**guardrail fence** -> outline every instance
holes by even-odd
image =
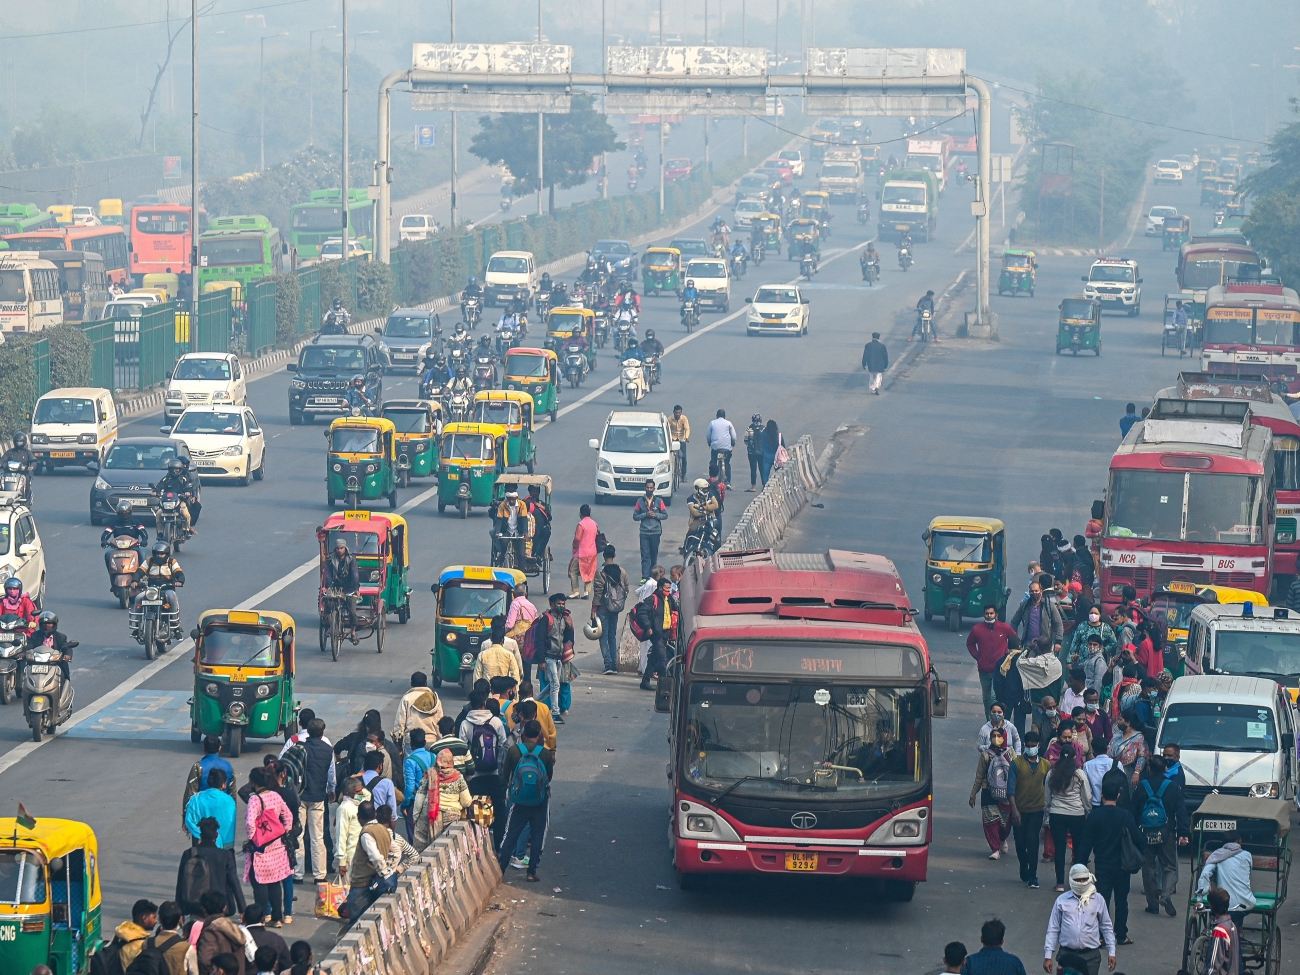
[[[111,389],[115,387],[114,348],[114,322],[110,320],[79,323],[79,328],[91,344],[91,386]]]
[[[825,480],[818,467],[810,436],[804,435],[789,449],[790,459],[786,466],[772,472],[764,489],[745,509],[722,545],[722,551],[743,551],[772,548],[777,546],[789,522]]]

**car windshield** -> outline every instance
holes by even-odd
[[[231,377],[230,363],[226,359],[208,358],[195,358],[193,359],[182,359],[177,365],[172,379],[178,381],[229,381]]]
[[[688,712],[683,747],[688,758],[686,776],[692,785],[705,790],[758,797],[800,797],[801,801],[834,800],[837,796],[881,797],[913,791],[928,778],[927,701],[922,687],[812,686],[804,683],[694,682],[689,686]]]
[[[1168,170],[1177,169],[1181,168],[1176,160],[1160,160],[1157,164],[1157,168]]]
[[[765,207],[760,201],[752,200],[743,200],[735,208],[738,213],[761,213],[765,211]]]
[[[912,185],[886,184],[883,190],[882,203],[897,205],[924,205],[926,201],[926,188],[922,185]]]
[[[185,412],[177,422],[172,431],[173,434],[209,434],[239,436],[243,435],[243,419],[240,411],[202,411],[190,410]]]
[[[327,543],[327,551],[331,553],[335,551],[338,540],[342,539],[350,553],[355,556],[378,556],[380,549],[380,537],[375,531],[362,531],[333,529],[328,532]]]
[[[1108,498],[1107,536],[1238,544],[1259,544],[1263,536],[1262,478],[1248,475],[1180,473],[1156,471],[1123,470],[1113,472]]]
[[[81,398],[52,398],[46,397],[38,402],[33,418],[33,424],[94,424],[96,420],[95,404],[92,400]]]
[[[684,158],[680,158],[676,159],[669,159],[666,164],[667,167],[673,169],[678,169],[689,168],[691,164],[691,160]]]
[[[548,367],[549,359],[545,356],[530,354],[519,354],[515,355],[507,355],[505,370],[505,375],[514,377],[529,378],[546,378],[548,374]]]
[[[377,454],[381,452],[381,433],[377,428],[345,425],[337,427],[330,431],[330,453],[362,453]]]
[[[752,301],[756,304],[798,304],[800,300],[797,290],[792,288],[761,288]]]
[[[487,267],[487,273],[499,273],[524,274],[528,272],[528,261],[524,258],[494,256],[490,260]]]
[[[1179,215],[1177,208],[1170,206],[1155,206],[1150,209],[1149,213],[1149,217],[1162,219],[1166,217],[1175,217]]]
[[[1184,750],[1246,752],[1275,752],[1278,746],[1274,716],[1269,708],[1254,705],[1207,702],[1170,703],[1160,733],[1157,749],[1173,743]]]
[[[507,426],[515,426],[521,424],[521,417],[520,404],[512,401],[496,400],[483,400],[474,403],[473,412],[473,419],[478,422],[497,424]]]
[[[143,308],[143,302],[113,302],[106,305],[103,313],[108,319],[119,320],[137,319],[141,317]]]
[[[991,561],[991,540],[988,535],[944,530],[937,530],[932,532],[929,544],[930,557],[931,561],[977,563],[987,563]]]
[[[506,600],[507,594],[504,589],[484,583],[454,582],[442,586],[439,591],[439,616],[458,618],[481,618],[488,619],[506,612]]]
[[[32,852],[7,850],[0,852],[0,904],[14,905],[21,904],[44,904],[46,900],[45,866]],[[14,931],[17,927],[9,927],[10,932]]]
[[[393,315],[387,319],[383,334],[387,338],[413,338],[426,339],[432,336],[432,319],[427,316]]]
[[[424,410],[391,409],[385,408],[382,416],[393,422],[398,433],[426,434],[432,431],[432,425],[428,412]]]
[[[235,237],[200,240],[200,259],[203,266],[259,265],[264,263],[264,242],[262,237]]]
[[[1221,673],[1253,675],[1282,680],[1294,687],[1300,679],[1300,633],[1293,630],[1241,630],[1219,629],[1215,634],[1213,668]]]
[[[1062,303],[1060,314],[1063,319],[1086,320],[1090,321],[1094,318],[1093,304],[1091,300],[1065,299]]]
[[[679,239],[671,242],[670,247],[679,250],[684,257],[706,254],[708,251],[707,243],[703,240],[691,239]]]
[[[493,439],[489,435],[466,433],[452,433],[444,437],[441,450],[441,459],[489,460],[493,458]]]
[[[1134,269],[1128,265],[1095,265],[1091,268],[1089,280],[1094,283],[1104,283],[1109,282],[1132,283],[1135,279]]]
[[[697,278],[725,278],[727,273],[725,264],[718,262],[691,263],[687,269],[687,276]]]
[[[119,441],[110,452],[103,467],[108,470],[164,470],[171,459],[177,456],[176,444],[135,444],[123,443]]]
[[[403,228],[419,228],[423,229],[427,226],[426,221],[426,217],[422,216],[408,216],[402,218],[400,226]]]
[[[779,158],[793,162],[799,161],[801,157],[800,151],[796,150],[784,150],[779,153]]]
[[[299,364],[299,371],[310,371],[360,373],[365,371],[365,355],[362,349],[355,347],[308,346],[303,351]]]
[[[613,256],[626,256],[631,254],[632,250],[630,245],[627,241],[609,240],[597,241],[592,253]],[[670,161],[669,166],[674,164]]]
[[[658,426],[638,426],[612,425],[606,429],[602,450],[613,453],[654,454],[662,454],[667,452],[667,442],[663,428]]]
[[[269,629],[250,627],[229,628],[219,627],[205,631],[202,640],[201,661],[203,665],[234,667],[241,666],[274,667],[279,665],[279,655],[276,643]]]

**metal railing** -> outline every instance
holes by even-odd
[[[91,344],[91,386],[101,388],[114,389],[116,385],[114,362],[114,322],[109,320],[79,323],[78,327]]]
[[[143,391],[154,385],[166,382],[177,358],[177,350],[174,306],[169,304],[146,308],[139,319],[138,344],[138,388]]]
[[[276,341],[276,285],[274,279],[262,279],[251,284],[248,289],[247,300],[247,354],[255,358],[274,349]]]
[[[810,435],[805,435],[787,449],[791,457],[783,468],[773,471],[761,493],[749,503],[722,545],[722,551],[743,551],[776,548],[788,524],[826,479],[818,467]]]
[[[224,353],[231,351],[232,341],[233,319],[230,289],[224,289],[199,296],[198,304],[197,344],[195,348],[197,352]]]

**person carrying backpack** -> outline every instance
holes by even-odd
[[[1178,880],[1178,847],[1189,844],[1190,823],[1181,786],[1174,780],[1165,777],[1166,763],[1162,756],[1152,756],[1148,761],[1144,776],[1133,793],[1133,814],[1145,839],[1145,862],[1142,870],[1143,888],[1147,902],[1146,913],[1157,915],[1162,907],[1169,917],[1175,917],[1177,912],[1173,902]]]
[[[186,957],[191,948],[181,928],[182,912],[177,902],[167,901],[158,908],[158,931],[145,941],[139,954],[126,970],[126,975],[186,975]]]
[[[493,824],[494,840],[499,841],[504,826],[499,811],[504,808],[504,791],[500,772],[508,744],[508,735],[504,723],[487,706],[487,693],[477,688],[470,694],[470,707],[458,730],[459,737],[467,744],[475,766],[475,773],[468,783],[472,795],[489,799],[496,814]]]
[[[604,564],[595,577],[592,599],[591,620],[599,620],[601,627],[600,644],[605,676],[617,673],[618,653],[618,623],[620,614],[625,608],[630,586],[628,574],[615,562],[616,552],[614,545],[606,545],[603,552]]]
[[[125,972],[142,952],[152,930],[157,923],[158,906],[145,899],[140,899],[133,904],[131,920],[118,925],[111,940],[94,955],[91,966],[92,975],[120,975]]]
[[[998,859],[1007,849],[1011,828],[1012,805],[1009,796],[1009,787],[1011,763],[1017,756],[1008,745],[1006,732],[1002,729],[996,729],[991,732],[989,748],[981,752],[969,801],[970,807],[974,807],[978,795],[980,799],[983,829],[991,851],[990,859]]]
[[[499,847],[498,859],[503,873],[509,868],[512,851],[527,825],[530,833],[526,881],[538,882],[537,869],[543,850],[549,815],[550,785],[554,770],[554,755],[543,745],[541,724],[534,719],[524,723],[522,741],[510,746],[505,756],[503,769],[510,806],[506,821],[505,836]]]

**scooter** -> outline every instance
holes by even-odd
[[[865,225],[869,223],[870,219],[870,207],[868,203],[860,203],[857,208],[857,222],[861,225]]]
[[[801,257],[800,264],[800,275],[810,282],[817,269],[815,256],[810,253],[806,253]]]
[[[898,261],[900,267],[903,272],[907,271],[913,263],[913,258],[909,247],[904,246],[899,248]]]
[[[6,460],[4,469],[0,474],[0,504],[8,504],[19,503],[26,505],[31,505],[31,481],[30,474],[22,461],[15,459]]]
[[[137,540],[129,536],[113,536],[109,542],[108,572],[111,592],[118,600],[120,609],[126,609],[138,588],[134,578],[140,563],[140,554]]]
[[[620,377],[620,395],[625,396],[630,407],[634,408],[641,399],[648,395],[649,389],[646,377],[645,364],[638,359],[629,359],[622,362],[622,369]]]
[[[449,415],[448,422],[468,422],[471,406],[470,396],[466,392],[458,390],[449,395],[447,399],[447,411]]]
[[[603,348],[609,340],[610,336],[610,321],[608,309],[601,309],[597,308],[594,319],[596,344],[597,348]]]
[[[147,659],[152,660],[169,649],[174,634],[179,634],[179,616],[174,612],[169,612],[166,605],[164,588],[151,584],[143,589],[138,604],[132,607],[129,614],[129,624],[137,642],[144,646]]]
[[[0,618],[0,703],[6,705],[10,703],[16,691],[18,668],[28,636],[29,622],[14,614],[6,614]]]
[[[518,344],[517,332],[512,328],[507,328],[498,332],[496,339],[496,349],[498,357],[504,357],[507,352]]]
[[[572,388],[578,388],[586,377],[588,373],[588,364],[586,355],[580,345],[571,344],[564,347],[564,370]]]
[[[59,664],[63,655],[53,648],[38,646],[25,651],[22,672],[22,689],[24,717],[29,727],[34,742],[42,742],[45,733],[52,733],[71,716],[75,696],[70,681],[65,681]],[[72,649],[79,645],[75,640],[66,643],[66,649]]]

